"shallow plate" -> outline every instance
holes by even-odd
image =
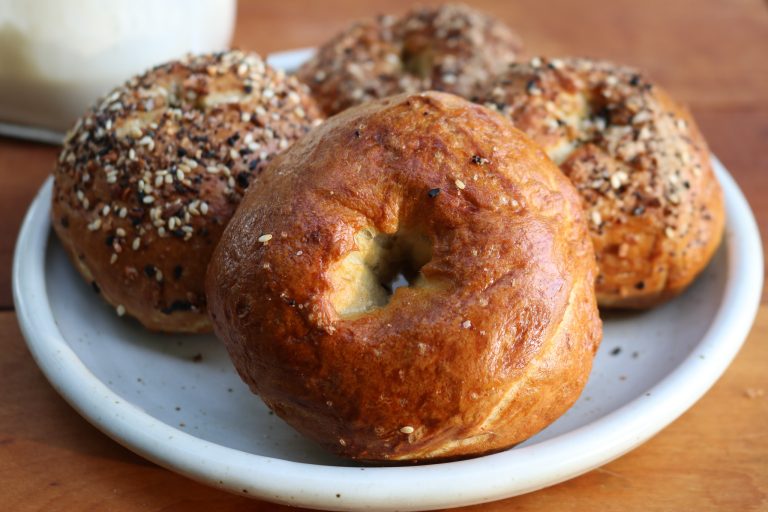
[[[759,303],[763,269],[761,246],[755,221],[740,190],[718,160],[713,163],[725,191],[728,219],[724,243],[708,268],[685,294],[662,307],[643,313],[606,315],[604,340],[596,358],[593,372],[581,398],[563,417],[535,437],[509,451],[472,460],[415,467],[370,468],[353,465],[325,453],[274,416],[239,380],[219,343],[211,336],[165,336],[148,333],[132,320],[118,317],[78,276],[49,228],[51,180],[44,185],[27,213],[17,244],[13,272],[14,294],[19,321],[33,356],[56,390],[89,421],[121,444],[157,463],[199,481],[237,493],[291,505],[340,510],[409,510],[451,507],[500,499],[538,489],[574,477],[609,461],[639,445],[674,420],[704,394],[731,362],[749,331]]]

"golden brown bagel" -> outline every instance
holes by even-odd
[[[467,97],[475,93],[478,85],[484,83],[515,59],[521,48],[520,39],[505,24],[460,3],[432,8],[417,8],[397,19],[388,15],[357,22],[318,49],[317,54],[297,71],[298,77],[309,85],[318,102],[329,116],[356,104],[402,92],[416,92],[430,89],[447,91]]]
[[[308,130],[320,113],[305,87],[296,80],[266,66],[257,55],[231,52],[188,58],[159,66],[115,89],[79,121],[68,136],[54,172],[53,227],[82,276],[121,314],[131,314],[148,328],[161,331],[198,332],[211,330],[205,305],[204,276],[211,253],[250,180],[270,158]]]
[[[528,63],[512,65],[478,100],[498,109],[543,147],[579,190],[590,220],[590,229],[598,260],[597,296],[600,306],[638,308],[653,306],[678,294],[687,287],[708,263],[721,240],[724,224],[724,207],[721,189],[711,167],[708,147],[688,111],[675,103],[663,90],[632,69],[583,59],[535,59]]]
[[[301,432],[341,456],[368,461],[431,461],[472,456],[501,450],[523,441],[559,417],[575,401],[586,382],[601,334],[593,287],[596,266],[577,191],[539,148],[500,115],[450,94],[430,92],[373,101],[336,115],[273,160],[255,181],[218,244],[207,274],[206,290],[215,331],[227,348],[240,376],[276,413]],[[394,275],[402,272],[411,284],[388,291]]]

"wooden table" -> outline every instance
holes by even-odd
[[[691,0],[583,0],[579,2],[528,0],[512,2],[485,0],[476,5],[508,22],[524,36],[530,54],[591,56],[616,60],[646,69],[678,98],[690,105],[712,148],[738,180],[753,207],[765,239],[768,222],[768,64],[768,4],[758,0],[709,1]],[[10,286],[11,255],[20,221],[26,207],[53,165],[58,150],[44,145],[0,138],[0,176],[7,181],[0,189],[0,285],[0,390],[0,510],[209,511],[271,510],[283,508],[210,489],[154,465],[114,443],[82,419],[55,393],[33,362],[21,338],[13,308]],[[594,510],[768,510],[768,307],[764,301],[749,339],[728,372],[698,404],[650,442],[616,461],[574,480],[528,495],[470,508],[481,510],[569,511]],[[403,1],[375,1],[327,0],[323,2],[282,1],[241,3],[235,45],[262,53],[316,45],[354,19],[380,12],[402,12],[408,5]]]

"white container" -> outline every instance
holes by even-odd
[[[0,0],[0,122],[47,128],[61,132],[67,130],[97,98],[134,75],[160,63],[179,57],[188,52],[199,53],[228,49],[233,30],[236,10],[236,0]]]

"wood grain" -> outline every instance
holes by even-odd
[[[610,59],[642,67],[691,107],[711,147],[734,175],[753,207],[765,240],[768,235],[768,91],[768,5],[760,0],[646,0],[518,1],[485,0],[470,2],[511,24],[524,37],[529,54],[580,55]],[[610,464],[571,481],[521,497],[469,508],[477,511],[610,510],[768,510],[768,380],[765,373],[768,356],[768,306],[763,306],[745,347],[720,382],[684,416],[644,446]],[[79,417],[50,387],[25,349],[12,311],[0,313],[0,335],[5,348],[0,353],[0,385],[4,391],[0,404],[0,510],[227,511],[289,509],[230,495],[198,484],[144,461],[105,437]],[[235,40],[238,47],[263,53],[319,44],[352,20],[379,12],[403,12],[411,3],[403,0],[329,0],[322,2],[283,0],[276,2],[242,1]],[[0,138],[0,215],[0,310],[12,308],[10,285],[11,253],[24,211],[52,167],[58,150],[49,146]]]

